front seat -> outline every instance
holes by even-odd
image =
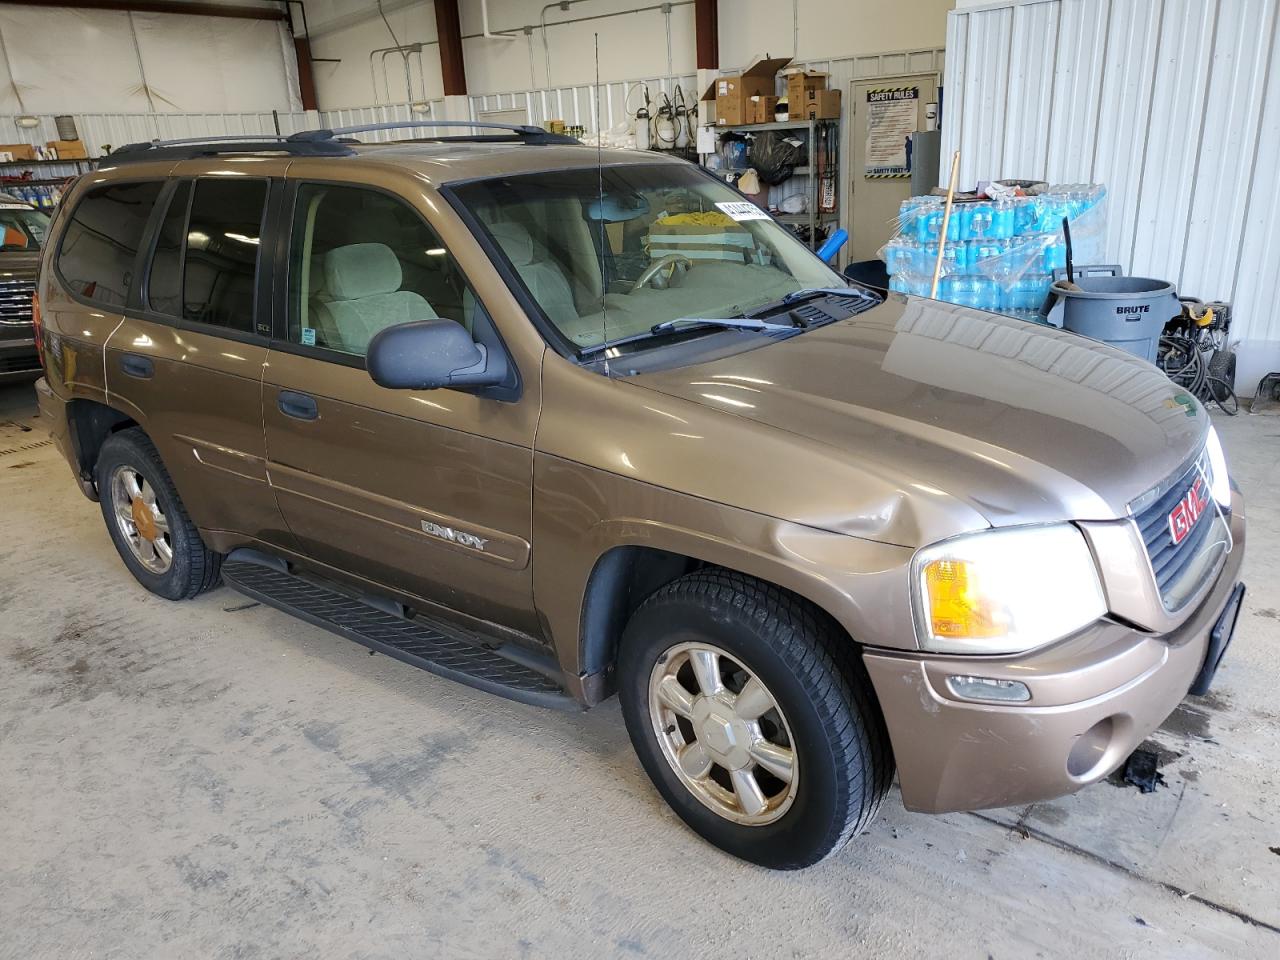
[[[533,296],[551,320],[558,325],[579,317],[570,284],[558,264],[553,261],[545,249],[536,244],[526,228],[519,223],[508,221],[491,224],[490,230],[498,244],[510,260],[516,271]]]
[[[323,256],[324,289],[322,302],[316,304],[316,322],[322,346],[363,355],[372,337],[385,328],[407,322],[437,318],[437,314],[423,297],[413,291],[401,290],[402,272],[400,261],[389,247],[380,243],[358,243],[332,249]]]

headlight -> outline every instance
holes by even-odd
[[[1093,556],[1080,530],[1069,524],[988,530],[950,540],[919,550],[913,561],[913,596],[916,608],[917,631],[922,647],[932,651],[975,654],[1001,654],[1022,652],[1052,642],[1093,622],[1107,611]]]
[[[1206,451],[1208,455],[1212,497],[1222,508],[1229,508],[1231,503],[1231,492],[1229,476],[1226,461],[1220,439],[1214,427],[1210,425],[1206,446]]]

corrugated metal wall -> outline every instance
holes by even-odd
[[[1272,305],[1280,255],[1280,4],[1267,0],[1012,0],[1004,4],[954,12],[949,16],[942,153],[961,150],[961,184],[1006,177],[1104,183],[1109,190],[1107,256],[1133,274],[1171,279],[1183,294],[1233,303],[1232,339],[1238,342],[1238,388],[1250,395],[1262,373],[1280,368],[1280,316]]]

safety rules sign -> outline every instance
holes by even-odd
[[[867,120],[864,168],[864,178],[890,178],[910,176],[910,135],[917,130],[919,91],[917,87],[871,89],[867,91]]]

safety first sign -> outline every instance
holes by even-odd
[[[910,137],[918,128],[919,87],[869,89],[866,94],[867,106],[866,139],[864,157],[864,178],[871,179],[909,177],[911,172]]]

